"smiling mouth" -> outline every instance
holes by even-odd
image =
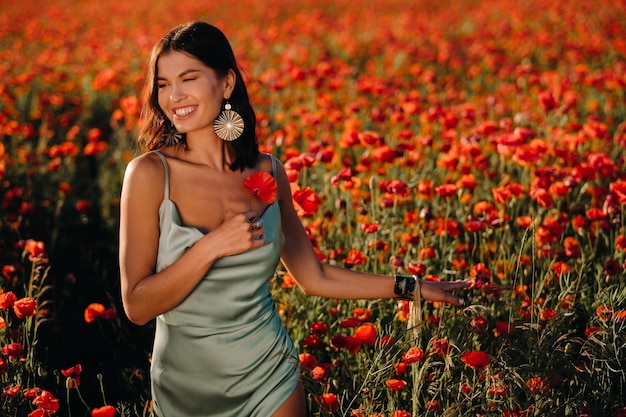
[[[197,106],[187,106],[189,107],[185,107],[174,109],[173,112],[174,116],[179,117],[184,117],[195,111],[196,107]]]

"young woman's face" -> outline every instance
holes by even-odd
[[[205,131],[213,133],[213,122],[220,113],[223,98],[229,97],[231,91],[230,84],[231,79],[230,74],[225,77],[219,77],[214,70],[193,57],[180,52],[172,51],[161,56],[157,63],[157,78],[158,102],[160,107],[179,132],[188,134],[198,131]]]

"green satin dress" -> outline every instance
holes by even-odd
[[[283,243],[280,209],[276,201],[263,213],[265,245],[240,254],[217,259],[197,286],[180,305],[156,318],[156,330],[152,356],[151,377],[154,415],[160,417],[270,417],[295,389],[299,381],[299,365],[297,351],[278,316],[270,290],[269,280],[275,273]],[[174,262],[204,235],[198,229],[182,225],[175,205],[169,198],[169,174],[166,159],[161,153],[155,151],[161,158],[165,167],[165,183],[164,198],[159,209],[160,235],[156,270],[160,271]],[[276,161],[272,156],[274,173]]]

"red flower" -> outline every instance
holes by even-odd
[[[316,349],[323,348],[325,345],[324,341],[318,336],[316,335],[309,335],[303,339],[303,346],[310,349]]]
[[[451,348],[446,338],[437,338],[432,341],[432,346],[428,353],[434,354],[439,356],[443,358],[447,356],[450,352]]]
[[[430,400],[426,402],[426,407],[428,411],[435,412],[439,413],[442,409],[442,407],[438,400]]]
[[[2,353],[7,356],[8,356],[9,360],[19,359],[22,357],[23,349],[23,345],[20,343],[12,343],[8,344],[2,348]]]
[[[13,398],[16,398],[19,393],[20,389],[21,391],[21,386],[19,385],[10,385],[8,386],[7,386],[3,389],[2,394],[3,395],[9,396]]]
[[[14,311],[17,317],[20,319],[34,315],[37,303],[35,299],[31,297],[26,297],[15,301],[13,307]]]
[[[332,413],[333,413],[338,410],[339,405],[338,398],[336,394],[332,393],[323,393],[319,398],[320,402],[324,407],[326,409]]]
[[[434,188],[436,189],[435,190],[435,191],[439,196],[444,197],[449,197],[455,194],[458,188],[455,184],[445,184]]]
[[[365,223],[361,224],[361,228],[364,232],[369,234],[374,233],[378,231],[380,226],[378,222],[373,222],[375,223]]]
[[[45,251],[45,247],[44,243],[40,241],[36,241],[32,239],[28,239],[25,243],[24,249],[29,255],[29,260],[34,261],[32,260],[38,259],[43,257]]]
[[[344,266],[349,269],[357,265],[362,265],[367,263],[367,258],[364,253],[357,249],[352,249],[348,254],[347,258],[343,260]]]
[[[93,409],[91,413],[91,417],[114,417],[116,412],[116,408],[110,405],[105,405],[105,406],[98,408]]]
[[[372,314],[371,310],[367,308],[356,308],[352,310],[352,316],[356,318],[363,321],[369,319]]]
[[[73,367],[63,370],[61,370],[62,375],[67,378],[66,385],[69,388],[77,388],[80,383],[80,375],[82,371],[82,365],[78,364]]]
[[[59,401],[49,391],[43,390],[40,395],[39,395],[33,400],[33,404],[37,405],[41,411],[42,410],[47,413],[43,415],[50,415],[57,412],[59,408]]]
[[[543,110],[549,111],[555,109],[558,105],[551,91],[543,91],[539,93],[539,99],[541,106],[545,109]]]
[[[348,336],[336,335],[331,338],[330,344],[336,352],[341,348],[344,348],[350,351],[350,353],[355,354],[359,352],[361,345],[361,341],[354,337]]]
[[[473,369],[483,369],[489,364],[490,360],[490,356],[488,353],[481,351],[469,351],[461,354],[461,360],[469,367]]]
[[[299,216],[306,217],[311,216],[316,213],[321,203],[320,197],[311,189],[308,187],[302,190],[297,190],[293,192],[292,197],[295,206]]]
[[[557,315],[557,312],[554,310],[549,308],[545,308],[540,311],[540,319],[545,321],[549,320],[553,318]]]
[[[276,198],[277,190],[277,185],[273,176],[265,171],[259,171],[250,175],[244,179],[243,185],[247,188],[257,197],[266,204],[272,204]]]
[[[328,331],[328,325],[322,321],[317,321],[319,322],[315,322],[310,325],[310,332],[311,334],[322,335],[327,333]]]
[[[84,312],[84,319],[86,323],[91,323],[104,314],[105,308],[102,304],[98,303],[93,303],[88,305]]]
[[[397,379],[390,379],[386,381],[386,385],[392,390],[390,391],[396,392],[401,391],[407,384],[407,382],[403,380]]]
[[[406,373],[407,369],[407,363],[405,362],[400,362],[393,365],[396,375],[402,375]]]
[[[0,355],[0,376],[8,372],[9,368],[9,367],[5,360]]]
[[[424,353],[422,349],[418,347],[411,347],[402,355],[402,359],[405,363],[409,364],[417,362],[422,362],[422,361],[424,357]]]
[[[364,323],[355,330],[354,337],[361,341],[364,345],[374,345],[376,341],[377,337],[377,331],[376,327],[373,323],[367,322]]]
[[[353,328],[359,326],[362,322],[361,318],[355,317],[351,317],[343,320],[338,325],[342,328]]]
[[[309,353],[301,353],[299,356],[300,365],[302,368],[309,369],[313,369],[318,364],[317,360],[315,356]]]
[[[11,308],[13,308],[14,304],[17,300],[17,296],[11,291],[8,291],[8,292],[0,294],[0,310],[5,310]]]
[[[548,208],[552,207],[554,204],[554,200],[551,194],[546,190],[542,188],[538,188],[531,191],[530,195],[541,207]]]
[[[311,370],[311,375],[315,381],[324,381],[327,371],[325,367],[323,366],[315,365]]]
[[[509,334],[513,333],[515,327],[507,322],[501,321],[497,321],[496,324],[496,330],[498,334],[496,336],[500,334]]]

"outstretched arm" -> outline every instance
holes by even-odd
[[[281,164],[277,164],[277,179],[283,230],[285,237],[285,243],[281,254],[282,262],[305,294],[338,299],[368,299],[391,298],[397,297],[394,291],[395,280],[393,276],[366,273],[320,263],[298,216],[293,206],[288,178]],[[461,306],[464,300],[450,293],[456,289],[465,288],[470,285],[470,281],[438,282],[420,281],[421,297],[431,301],[439,301]]]

